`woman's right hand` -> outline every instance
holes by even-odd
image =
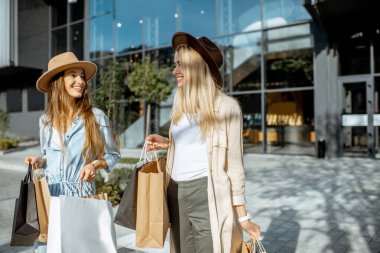
[[[168,149],[169,147],[169,139],[160,135],[156,134],[152,134],[146,137],[147,147],[147,151],[154,150],[164,149]]]
[[[24,162],[28,165],[30,162],[32,166],[32,170],[34,170],[38,168],[43,168],[45,166],[46,160],[41,157],[37,156],[29,156],[25,158]]]

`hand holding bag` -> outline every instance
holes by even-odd
[[[35,191],[34,186],[32,179],[32,165],[29,163],[28,171],[26,177],[21,182],[20,189],[19,198],[16,199],[15,204],[14,216],[12,229],[11,240],[10,246],[32,246],[39,234],[39,226],[37,214],[36,199]]]
[[[254,240],[252,239],[247,242],[244,242],[243,240],[242,253],[266,253],[266,251],[260,240]]]
[[[156,156],[156,160],[145,164],[143,166],[138,172],[137,201],[136,232],[136,246],[143,248],[163,248],[169,226],[169,216],[167,204],[166,190],[166,186],[165,182],[166,178],[166,158],[157,158],[157,154],[154,152]]]
[[[136,224],[137,202],[137,195],[138,177],[138,173],[143,166],[148,162],[150,162],[150,159],[148,159],[146,148],[146,143],[145,143],[140,156],[139,162],[135,165],[128,183],[125,189],[117,211],[115,216],[114,223],[131,229],[136,230]],[[141,159],[144,157],[144,160]]]

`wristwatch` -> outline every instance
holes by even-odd
[[[97,173],[100,168],[101,163],[100,162],[99,160],[94,160],[91,164]]]

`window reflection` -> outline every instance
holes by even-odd
[[[112,1],[106,0],[90,0],[89,7],[89,13],[90,17],[105,15],[111,14],[112,12],[113,6]]]
[[[51,1],[52,11],[52,27],[56,27],[58,26],[65,25],[67,22],[67,2],[65,1]]]
[[[90,58],[95,58],[111,56],[113,53],[114,49],[112,41],[112,30],[113,24],[112,15],[106,15],[90,20],[89,32],[90,36],[89,50],[90,54]]]
[[[375,71],[376,73],[380,73],[380,28],[379,28],[375,30],[374,39],[373,46],[374,44],[374,53]]]
[[[66,39],[67,37],[66,28],[61,28],[63,29],[60,29],[52,31],[52,55],[56,55],[67,51],[67,44]]]
[[[79,24],[72,25],[70,31],[70,44],[71,42],[70,50],[74,52],[76,56],[80,59],[83,59],[83,23],[79,23]]]
[[[69,4],[70,8],[71,22],[76,21],[84,18],[84,0],[78,0],[74,3],[71,3]]]

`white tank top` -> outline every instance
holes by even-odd
[[[189,121],[187,117],[184,114],[177,124],[173,124],[171,127],[171,131],[174,142],[174,160],[171,178],[176,181],[187,181],[207,176],[209,168],[208,160],[206,139],[202,138],[201,132],[199,124]]]

